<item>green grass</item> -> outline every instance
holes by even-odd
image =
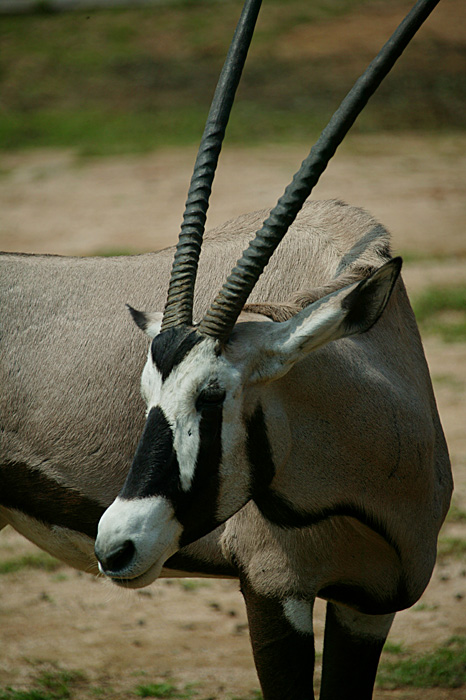
[[[0,113],[0,149],[7,151],[31,148],[64,148],[72,146],[80,156],[103,156],[150,152],[159,148],[197,144],[202,134],[208,107],[194,105],[181,108],[166,108],[143,112],[131,112],[123,113],[85,109],[74,112],[51,111],[47,110],[26,114]],[[229,144],[252,145],[269,142],[282,143],[315,139],[324,123],[318,119],[311,119],[307,113],[294,112],[292,128],[290,128],[290,115],[282,110],[272,109],[263,114],[253,104],[238,104],[229,128],[228,139]]]
[[[143,698],[170,698],[180,700],[193,697],[193,691],[187,685],[182,692],[171,682],[167,682],[143,685],[138,686],[135,691],[136,695]]]
[[[399,254],[403,259],[403,264],[430,263],[441,263],[458,262],[459,259],[466,259],[466,253],[461,251],[453,255],[449,252],[437,252],[433,253],[428,251],[427,252],[418,250],[404,249],[399,252]]]
[[[450,507],[449,511],[447,515],[447,522],[454,523],[466,523],[466,511],[459,507],[453,502]]]
[[[69,698],[79,697],[79,688],[85,680],[84,674],[79,671],[70,671],[57,670],[42,672],[34,682],[37,687],[26,690],[16,689],[9,687],[4,690],[0,689],[0,700],[66,700]]]
[[[425,688],[437,687],[448,688],[456,688],[466,685],[466,637],[452,637],[449,641],[433,651],[420,656],[399,659],[395,662],[389,662],[385,661],[381,663],[377,677],[377,685],[384,688],[420,687]]]
[[[438,335],[446,342],[466,342],[466,286],[460,286],[442,287],[436,286],[427,289],[413,299],[413,307],[421,332]]]
[[[240,1],[216,3],[189,0],[153,7],[1,17],[0,86],[3,98],[0,114],[0,150],[42,147],[73,147],[85,154],[96,155],[148,151],[167,145],[197,144],[213,92],[241,6]],[[301,31],[322,19],[331,37],[331,21],[364,6],[378,5],[375,0],[287,0],[272,0],[262,10],[228,132],[228,142],[246,144],[305,140],[311,143],[371,57],[361,41],[357,49],[341,50],[337,41],[328,55],[303,59],[301,53],[283,52],[283,46],[295,41],[296,30]],[[383,129],[464,129],[464,105],[466,90],[458,48],[453,41],[437,41],[422,33],[396,70],[396,74],[383,84],[354,128],[362,132]]]
[[[454,537],[440,537],[438,543],[438,558],[444,558],[451,557],[459,559],[466,559],[466,540]]]
[[[139,254],[140,253],[129,248],[104,248],[93,252],[91,254],[92,257],[111,257],[130,256]]]
[[[434,386],[441,386],[445,387],[454,392],[460,394],[464,391],[465,383],[454,374],[435,374],[431,375]]]
[[[208,581],[193,579],[183,579],[179,581],[179,584],[182,589],[187,592],[194,592],[202,588],[211,587],[212,584]]]
[[[18,557],[0,561],[0,574],[8,574],[17,572],[26,569],[45,570],[43,571],[51,572],[55,571],[62,566],[61,562],[45,552],[41,552],[37,554],[29,554]]]
[[[384,646],[383,649],[384,654],[388,654],[395,655],[403,654],[405,651],[403,645],[400,643],[396,643],[389,641],[387,641]]]

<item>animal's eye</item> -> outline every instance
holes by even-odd
[[[217,386],[214,387],[208,387],[202,391],[197,398],[196,403],[196,410],[200,411],[218,408],[222,406],[225,399],[226,391]]]

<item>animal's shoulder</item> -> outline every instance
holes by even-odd
[[[346,268],[357,263],[358,267],[377,267],[390,257],[390,237],[388,231],[372,216],[362,208],[351,206],[340,200],[309,200],[305,204],[280,245],[279,255],[301,255],[310,256],[321,261],[329,274],[338,275]],[[250,239],[261,228],[263,221],[270,215],[270,210],[265,209],[242,215],[209,232],[206,236],[207,241],[223,243],[240,238]]]

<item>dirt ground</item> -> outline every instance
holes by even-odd
[[[190,581],[164,580],[136,593],[123,593],[107,583],[63,567],[53,572],[25,569],[2,576],[0,592],[0,686],[27,687],[43,668],[79,669],[107,697],[130,696],[136,685],[171,678],[180,689],[192,683],[199,697],[225,700],[237,695],[246,698],[258,686],[249,645],[245,612],[236,582],[203,580]],[[78,160],[72,152],[36,152],[8,155],[3,158],[0,181],[0,249],[78,255],[122,250],[136,252],[164,247],[176,239],[195,151],[178,149],[136,157]],[[315,198],[340,198],[368,209],[392,231],[395,251],[411,253],[403,274],[411,295],[432,284],[466,284],[466,136],[357,136],[349,140],[315,190]],[[227,150],[222,158],[208,224],[212,226],[245,211],[273,205],[307,151],[296,146],[250,150]],[[466,635],[466,561],[447,555],[440,560],[419,604],[397,616],[389,640],[419,653],[433,649],[453,635]],[[436,337],[426,337],[425,348],[434,381],[438,403],[451,454],[456,485],[455,506],[466,512],[466,344],[444,344]],[[466,698],[466,687],[455,689],[376,691],[376,698],[417,698],[441,700]],[[36,549],[8,528],[0,534],[0,562]],[[466,522],[457,520],[446,523],[441,537],[466,539]],[[318,650],[322,643],[324,604],[317,603],[315,630]]]

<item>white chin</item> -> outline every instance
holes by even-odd
[[[121,587],[129,589],[135,589],[142,588],[151,584],[158,578],[162,570],[163,564],[165,560],[154,563],[148,570],[143,573],[132,578],[109,578],[113,583]]]

